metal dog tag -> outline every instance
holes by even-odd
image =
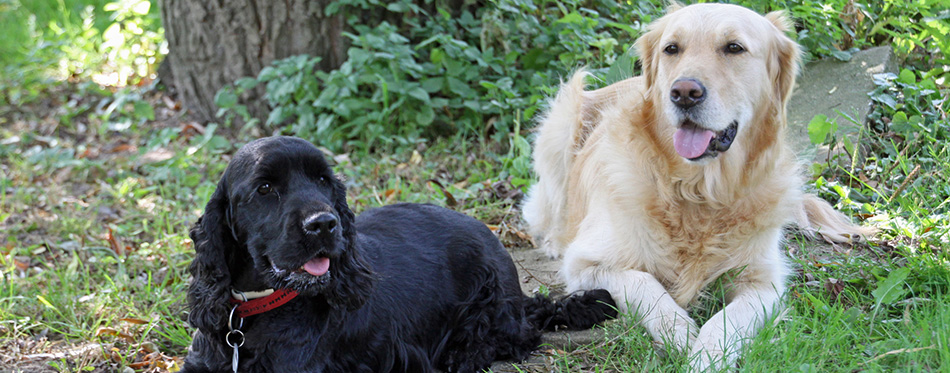
[[[238,371],[239,357],[237,344],[233,348],[232,365],[232,369],[234,373],[237,373]]]

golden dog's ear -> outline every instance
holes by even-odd
[[[798,75],[802,52],[798,44],[787,36],[787,32],[794,30],[792,23],[784,11],[776,11],[767,13],[766,18],[775,26],[778,32],[773,40],[769,65],[769,72],[774,84],[775,90],[774,94],[780,101],[784,109],[793,90],[796,77]]]
[[[657,74],[656,67],[657,66],[656,59],[657,44],[658,44],[665,28],[666,20],[668,15],[683,8],[682,4],[675,0],[670,2],[666,8],[664,16],[648,25],[647,32],[638,38],[635,44],[636,49],[639,56],[642,69],[642,74],[645,78],[647,89],[651,88]]]
[[[641,36],[636,40],[635,45],[641,66],[642,72],[641,74],[645,79],[647,89],[651,88],[655,79],[656,73],[655,55],[656,45],[662,31],[656,29],[652,23],[647,32]]]

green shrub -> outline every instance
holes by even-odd
[[[349,150],[368,151],[379,148],[392,149],[422,142],[427,138],[458,134],[505,144],[517,122],[529,123],[562,78],[583,65],[613,81],[634,75],[634,58],[627,52],[641,29],[658,11],[658,5],[648,2],[648,6],[630,7],[611,1],[562,1],[498,0],[473,12],[463,10],[454,16],[436,1],[436,11],[430,14],[406,0],[385,4],[354,0],[338,2],[330,11],[388,12],[386,19],[399,19],[398,25],[385,21],[371,27],[361,24],[358,18],[350,17],[349,22],[354,32],[345,35],[352,41],[347,60],[339,69],[328,72],[312,71],[317,60],[303,56],[288,58],[262,70],[256,78],[243,79],[220,93],[218,103],[228,113],[246,116],[246,110],[237,102],[241,92],[260,84],[266,84],[266,98],[272,109],[265,125],[281,128],[283,132],[308,138],[336,151]]]

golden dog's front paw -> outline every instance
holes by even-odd
[[[669,346],[682,353],[690,352],[690,346],[694,346],[698,336],[699,328],[695,321],[690,318],[677,315],[678,316],[674,322],[672,328],[664,339]]]
[[[739,351],[742,345],[739,341],[728,341],[721,327],[717,324],[706,323],[703,327],[689,353],[690,360],[690,372],[717,372],[735,365],[739,357]]]
[[[708,349],[697,346],[690,352],[690,372],[716,372],[721,370],[725,367],[724,360],[725,355],[722,350],[717,348]]]

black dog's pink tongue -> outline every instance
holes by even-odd
[[[673,142],[676,152],[683,157],[689,159],[696,158],[704,154],[709,145],[710,141],[716,136],[714,132],[709,130],[703,129],[697,126],[689,124],[685,124],[677,130],[674,135]]]
[[[319,257],[309,261],[303,265],[303,269],[310,274],[314,276],[321,276],[327,273],[329,269],[330,263],[329,258],[323,257]]]

